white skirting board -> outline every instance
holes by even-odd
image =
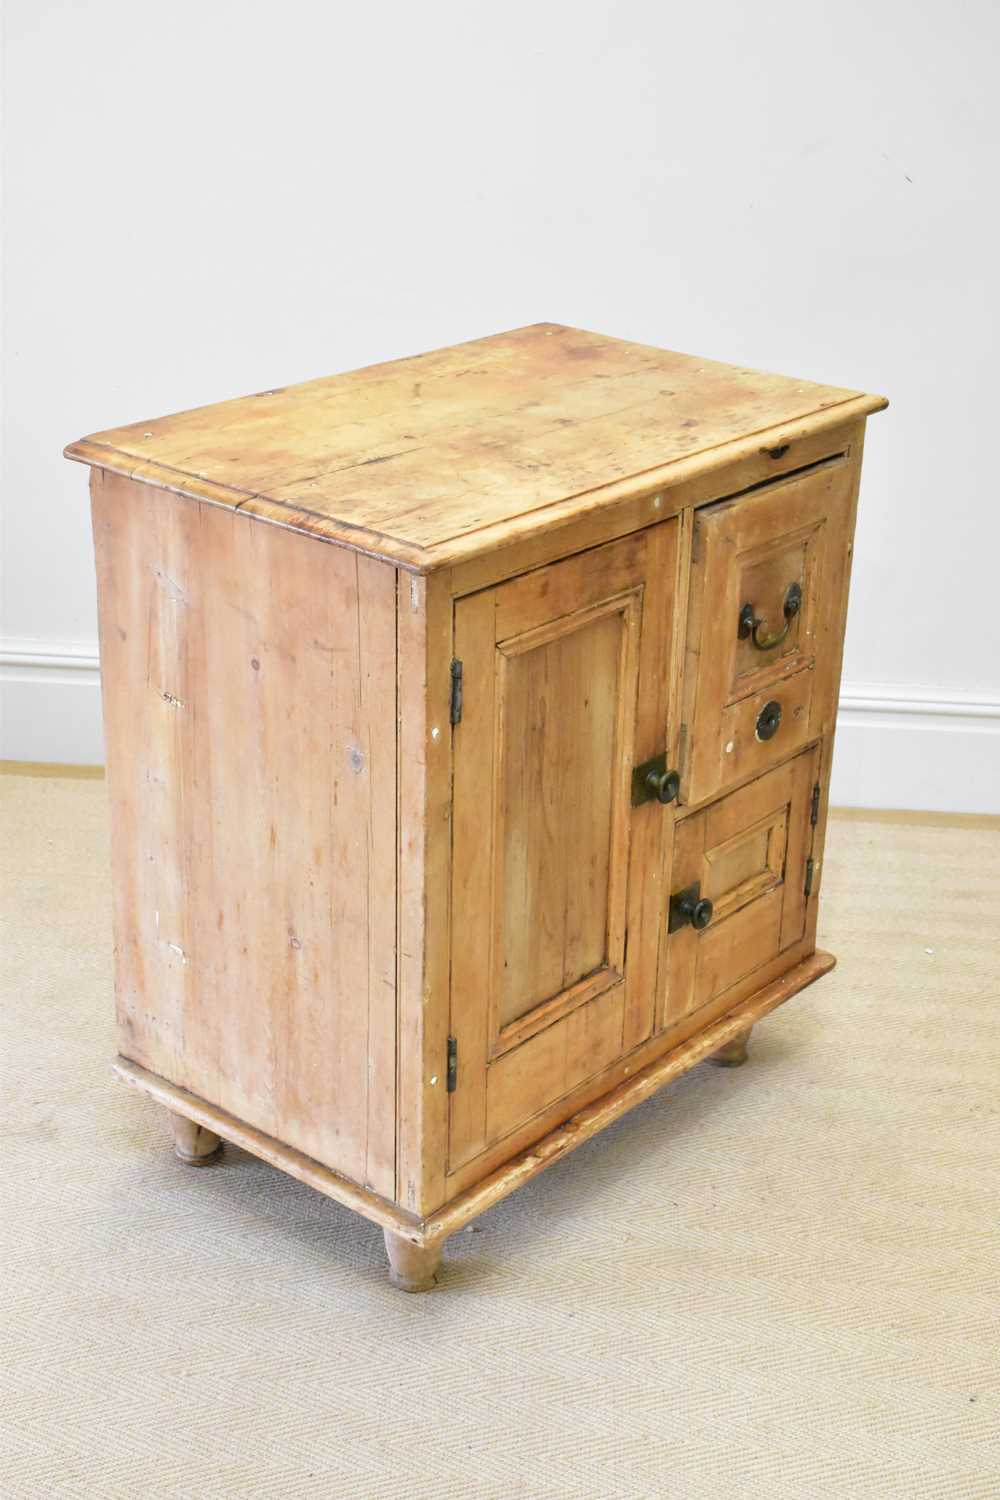
[[[841,806],[975,813],[1000,813],[1000,700],[947,689],[884,684],[843,684],[831,790],[831,803]],[[0,647],[0,759],[72,764],[102,764],[103,756],[98,654],[92,642],[7,641]]]
[[[98,650],[94,642],[63,642],[7,639],[0,643],[0,760],[87,765],[102,765],[104,758]]]

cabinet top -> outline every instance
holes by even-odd
[[[100,432],[67,446],[65,456],[348,546],[425,573],[631,495],[651,493],[775,443],[874,412],[887,404],[884,398],[711,361],[544,322],[449,348]]]

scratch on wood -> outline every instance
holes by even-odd
[[[182,606],[187,606],[188,602],[185,592],[177,583],[161,570],[156,570],[156,576],[160,584],[174,602]]]

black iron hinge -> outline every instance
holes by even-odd
[[[814,867],[814,861],[812,857],[808,857],[806,863],[804,893],[807,898],[811,895],[813,885]]]
[[[818,781],[814,786],[812,793],[810,813],[810,825],[815,826],[818,820],[821,789]]]
[[[450,710],[450,721],[453,726],[461,722],[462,714],[463,686],[463,661],[455,659],[451,663],[451,687]]]
[[[457,1060],[458,1046],[456,1037],[450,1036],[447,1043],[447,1064],[446,1083],[447,1093],[455,1092],[457,1084]]]

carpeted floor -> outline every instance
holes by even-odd
[[[72,1495],[83,1500],[335,1497],[734,1500],[994,1499],[1000,1492],[998,1165],[1000,1154],[1000,833],[989,828],[837,818],[829,842],[821,942],[839,954],[839,969],[762,1024],[744,1069],[697,1069],[451,1240],[444,1287],[413,1298],[389,1288],[377,1229],[231,1147],[219,1169],[196,1172],[174,1161],[159,1110],[110,1079],[114,1030],[103,782],[3,776],[4,937],[4,1254],[8,1303],[2,1494],[10,1500]]]

